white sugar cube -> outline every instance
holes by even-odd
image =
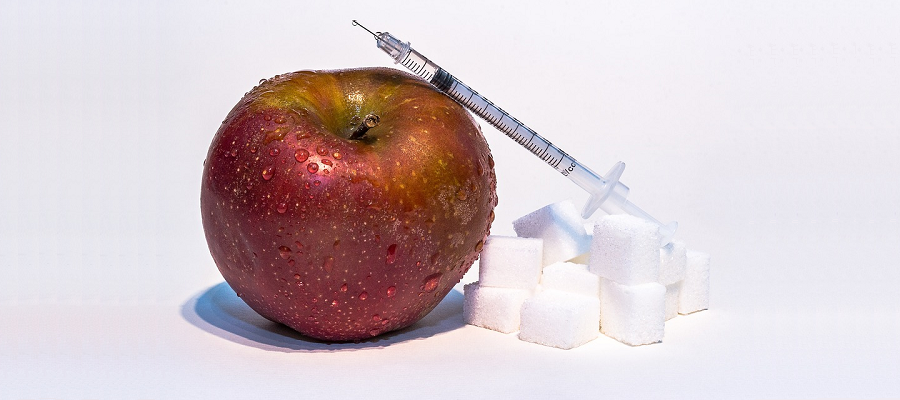
[[[674,241],[660,248],[660,272],[659,283],[665,285],[669,285],[684,279],[687,260],[685,243],[678,241]]]
[[[709,303],[709,282],[710,260],[709,254],[688,250],[687,253],[687,264],[685,278],[682,285],[679,301],[679,307],[678,312],[681,314],[687,314],[698,311],[708,309]]]
[[[564,262],[560,262],[544,267],[541,280],[541,286],[545,289],[573,293],[595,298],[599,298],[599,277],[589,271],[586,265]]]
[[[679,307],[679,301],[681,290],[682,282],[680,281],[664,286],[666,287],[665,304],[665,320],[670,320],[678,315]]]
[[[595,339],[598,335],[600,308],[599,299],[555,290],[547,290],[529,299],[523,304],[521,314],[521,328],[519,334],[520,339],[526,341],[563,349],[570,349],[581,345]]]
[[[600,276],[625,285],[634,285],[648,283],[657,283],[659,278],[661,237],[658,226],[645,220],[628,215],[610,215],[602,218],[595,224],[589,263],[590,271]]]
[[[464,293],[463,314],[465,323],[505,333],[515,332],[519,329],[522,304],[531,296],[531,292],[527,290],[480,286],[477,281],[464,286]]]
[[[635,346],[659,342],[663,339],[665,320],[665,299],[666,287],[656,282],[636,285],[623,285],[607,279],[601,279],[600,313],[601,317],[601,332],[624,343]]]
[[[540,280],[542,265],[542,255],[543,243],[542,239],[498,236],[489,236],[484,243],[479,262],[479,281],[482,286],[513,288],[533,290]]]
[[[543,259],[543,265],[549,265],[556,262],[569,260],[588,251],[590,247],[590,237],[584,229],[584,221],[576,207],[571,201],[567,200],[546,206],[513,221],[513,229],[519,237],[540,238],[544,240]]]

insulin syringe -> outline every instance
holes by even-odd
[[[415,50],[411,48],[409,42],[403,42],[387,32],[373,32],[353,20],[353,25],[360,26],[376,38],[377,46],[393,59],[443,92],[521,145],[583,189],[590,195],[582,211],[582,217],[587,219],[599,208],[610,214],[619,214],[626,213],[649,221],[659,225],[663,239],[662,244],[669,243],[677,228],[677,222],[664,225],[628,200],[629,187],[618,181],[626,165],[621,162],[616,163],[605,177],[597,174],[542,137],[506,112]]]

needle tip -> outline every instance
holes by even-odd
[[[359,23],[358,21],[354,20],[352,20],[352,25],[354,26],[358,26],[365,30],[374,36],[374,37],[378,38],[377,34],[371,31],[367,28]]]

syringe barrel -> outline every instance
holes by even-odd
[[[590,194],[594,202],[586,206],[585,210],[592,212],[598,207],[610,214],[627,213],[658,224],[667,232],[666,236],[670,239],[677,224],[663,225],[657,220],[627,200],[629,188],[618,180],[623,164],[617,174],[609,175],[605,178],[595,173],[493,103],[412,48],[409,42],[403,42],[385,31],[377,34],[377,46],[390,56],[393,60],[427,81],[537,156]]]

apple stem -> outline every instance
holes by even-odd
[[[361,124],[354,129],[349,138],[349,139],[354,140],[359,140],[363,138],[368,130],[378,125],[380,121],[380,117],[375,114],[367,114]]]

